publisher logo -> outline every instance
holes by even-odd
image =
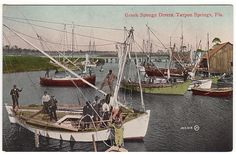
[[[184,130],[192,130],[196,131],[196,132],[200,130],[200,126],[199,125],[196,125],[192,126],[184,126],[179,129]]]
[[[199,131],[200,129],[201,128],[197,125],[195,125],[194,128],[195,131]]]

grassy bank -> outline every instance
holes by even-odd
[[[37,71],[49,69],[56,69],[56,67],[51,64],[50,63],[50,59],[45,57],[29,56],[3,56],[3,73],[23,72],[32,71]],[[104,63],[104,59],[97,59],[100,61],[97,63]],[[86,59],[82,58],[77,61],[82,61]],[[73,58],[72,61],[76,59],[77,58]]]
[[[45,57],[27,56],[3,56],[3,73],[21,72],[32,71],[46,70],[47,68],[51,69],[55,69],[55,66],[52,65],[48,62],[50,61],[49,59]]]

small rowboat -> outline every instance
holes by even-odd
[[[230,87],[228,88],[212,88],[208,89],[196,88],[192,88],[192,94],[197,95],[209,96],[214,97],[228,97],[232,96],[233,90],[234,89]]]

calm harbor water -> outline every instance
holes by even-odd
[[[183,96],[153,95],[145,94],[144,98],[146,109],[151,109],[151,115],[148,130],[143,142],[125,142],[125,147],[130,151],[228,151],[232,150],[232,109],[233,98],[216,98],[200,96],[195,96],[190,92],[188,92]],[[39,103],[44,90],[48,90],[49,94],[53,95],[58,99],[59,103],[83,103],[84,101],[81,92],[88,98],[92,100],[91,95],[95,96],[96,92],[90,88],[85,88],[80,91],[73,88],[69,88],[41,87],[39,84],[39,77],[44,75],[44,71],[38,72],[19,73],[5,74],[3,76],[3,100],[2,104],[3,108],[3,150],[6,151],[93,151],[92,143],[76,143],[64,142],[60,144],[61,141],[43,138],[40,138],[40,148],[36,149],[34,146],[34,135],[25,129],[9,122],[6,111],[4,107],[4,103],[11,103],[11,98],[9,93],[14,83],[15,84],[24,90],[20,93],[20,104],[28,104]],[[98,72],[99,67],[95,71],[97,78],[96,84],[99,88],[104,77],[110,68],[117,72],[116,64],[106,64],[104,67],[104,72]],[[131,102],[133,106],[138,107],[139,95],[134,93],[127,93],[125,98]],[[108,147],[102,142],[97,144],[99,151],[105,151]],[[122,92],[121,97],[124,97]]]

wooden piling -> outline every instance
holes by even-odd
[[[92,134],[93,145],[94,147],[94,151],[97,152],[97,149],[95,139],[94,134]]]
[[[39,134],[37,130],[35,130],[35,147],[38,148],[39,148]]]

